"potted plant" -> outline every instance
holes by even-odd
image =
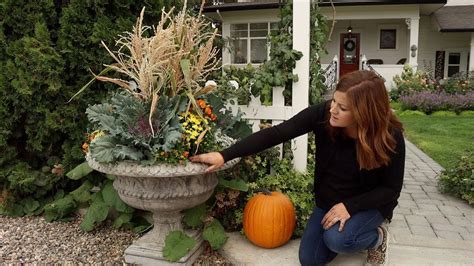
[[[89,145],[86,159],[91,168],[104,173],[115,175],[114,186],[122,200],[133,207],[153,212],[154,229],[139,239],[125,251],[125,259],[127,263],[148,264],[159,264],[163,259],[163,250],[165,238],[171,231],[182,230],[182,210],[196,206],[204,202],[211,196],[218,181],[215,173],[204,173],[207,166],[187,161],[187,157],[194,153],[219,149],[231,144],[234,141],[219,131],[218,114],[209,103],[208,97],[218,86],[213,82],[205,82],[207,76],[218,67],[217,50],[212,46],[217,30],[209,31],[209,23],[200,16],[193,16],[186,12],[186,5],[177,15],[163,11],[161,20],[158,25],[151,27],[143,26],[143,9],[132,32],[128,32],[120,36],[116,42],[118,49],[114,51],[102,43],[116,63],[108,65],[95,79],[116,84],[120,89],[104,102],[88,107],[86,113],[92,125],[92,130],[99,133]],[[189,265],[200,253],[202,240],[199,231],[185,232],[198,242],[187,255],[178,261]],[[104,76],[111,69],[123,76],[123,78]],[[228,168],[238,162],[234,160],[226,164],[224,168]]]

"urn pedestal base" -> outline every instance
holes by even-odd
[[[153,232],[149,232],[139,239],[135,241],[132,245],[127,248],[124,253],[125,262],[138,265],[151,266],[157,265],[161,266],[170,265],[179,265],[188,266],[192,265],[195,260],[200,256],[204,249],[203,241],[200,232],[195,230],[191,231],[185,230],[185,234],[195,239],[197,243],[193,249],[189,251],[187,255],[183,257],[178,261],[173,263],[165,260],[162,252],[163,246],[159,246],[154,243],[146,242],[145,241]]]
[[[185,234],[196,240],[196,245],[188,254],[175,263],[171,263],[165,260],[162,253],[166,238],[170,231],[183,230],[182,221],[182,211],[202,204],[211,196],[218,183],[216,172],[206,173],[207,165],[188,162],[186,165],[177,165],[161,164],[149,166],[144,166],[137,162],[125,161],[112,164],[102,164],[87,156],[86,158],[90,167],[98,171],[116,176],[113,185],[121,199],[129,205],[135,208],[152,212],[153,216],[154,229],[135,241],[125,252],[125,262],[141,265],[191,265],[204,249],[201,231],[185,231]],[[226,163],[221,169],[226,169],[236,164],[239,159],[235,159]]]

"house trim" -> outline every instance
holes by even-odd
[[[252,2],[232,3],[228,3],[213,5],[209,5],[204,7],[204,12],[214,12],[218,10],[221,12],[232,11],[252,10],[261,9],[274,9],[282,7],[284,4],[284,2],[280,0],[276,0],[273,2]],[[446,4],[448,0],[332,0],[334,6],[356,6],[379,5],[396,5],[429,4]],[[318,5],[322,7],[327,6],[331,6],[331,1],[321,2]]]
[[[368,5],[397,5],[404,4],[402,5],[411,4],[446,4],[448,0],[420,0],[416,1],[412,0],[333,0],[334,7],[335,6],[345,6]],[[319,3],[319,6],[331,6],[331,5],[330,1],[326,0],[328,1],[326,2]]]

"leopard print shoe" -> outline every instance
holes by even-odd
[[[383,239],[382,238],[382,243],[376,248],[372,249],[368,249],[366,263],[366,265],[385,265],[387,261],[388,255],[388,248],[389,234],[387,228],[383,226],[379,226],[378,228],[382,235]]]

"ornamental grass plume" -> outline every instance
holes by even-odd
[[[202,6],[198,16],[194,16],[187,12],[185,3],[183,9],[175,15],[172,8],[169,12],[162,11],[161,21],[153,27],[143,26],[144,8],[131,32],[126,32],[118,37],[115,51],[102,43],[115,62],[104,66],[107,67],[78,92],[75,96],[88,86],[94,79],[115,84],[122,88],[100,103],[88,107],[86,113],[91,124],[91,130],[98,130],[105,133],[100,138],[96,138],[82,147],[89,157],[101,163],[110,163],[127,160],[132,160],[148,165],[158,163],[185,163],[189,154],[196,154],[198,150],[211,151],[225,144],[225,137],[223,131],[227,126],[217,121],[221,118],[230,122],[236,122],[229,117],[231,112],[222,112],[223,100],[212,94],[218,86],[212,81],[204,82],[210,73],[218,69],[217,49],[213,45],[217,32],[201,14]],[[112,77],[104,75],[111,70],[118,72],[121,77]]]
[[[113,51],[103,41],[102,43],[114,60],[114,64],[104,65],[108,67],[94,78],[99,80],[113,83],[126,90],[142,101],[151,102],[148,119],[153,136],[155,134],[152,124],[153,116],[158,108],[157,104],[160,98],[165,95],[171,97],[184,93],[189,97],[188,110],[192,104],[202,117],[194,97],[211,92],[216,86],[203,87],[200,85],[210,73],[218,68],[217,49],[212,45],[217,34],[217,28],[212,33],[208,30],[210,23],[201,16],[203,4],[197,17],[190,15],[186,8],[186,0],[183,8],[177,15],[173,15],[174,8],[167,12],[163,10],[160,22],[155,26],[151,27],[143,25],[143,20],[145,8],[143,8],[132,31],[119,36],[116,42],[117,50]],[[113,70],[126,76],[128,80],[104,76],[109,70]]]

